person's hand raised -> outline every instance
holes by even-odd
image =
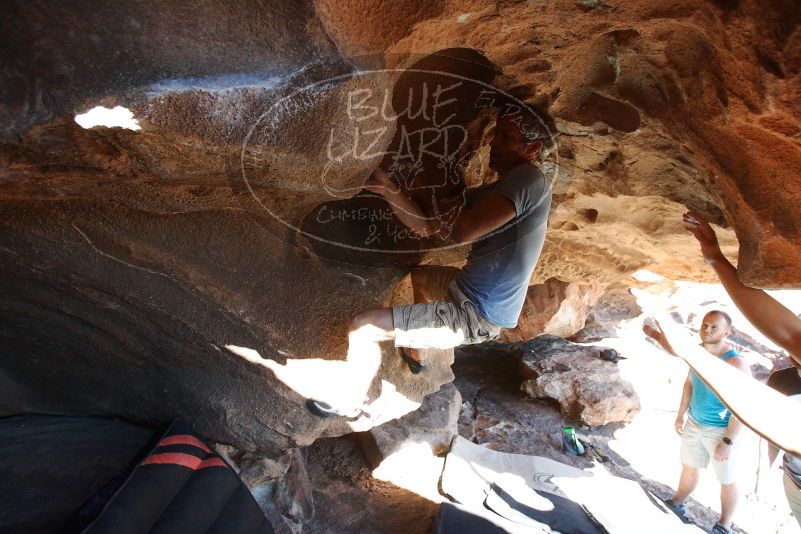
[[[643,311],[651,316],[647,321],[653,324],[644,323],[642,329],[645,334],[659,343],[669,354],[677,355],[666,334],[669,334],[677,338],[690,336],[686,329],[680,328],[670,316],[667,311],[671,306],[670,302],[662,295],[657,295],[645,290],[636,288],[632,288],[628,291],[637,299],[637,304],[641,307]],[[667,331],[663,324],[667,327]]]
[[[364,184],[365,189],[383,196],[387,194],[393,194],[398,192],[399,188],[394,182],[380,167],[377,167],[370,175]]]
[[[705,259],[712,262],[723,257],[717,237],[714,231],[706,220],[699,214],[689,211],[683,214],[683,222],[687,230],[691,232],[698,241],[700,245],[702,254]]]
[[[644,334],[653,339],[660,342],[662,335],[661,329],[657,327],[652,326],[648,324],[643,324],[642,331],[643,329]]]

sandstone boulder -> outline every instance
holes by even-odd
[[[215,448],[220,455],[224,456],[250,490],[262,510],[279,532],[284,532],[282,526],[286,526],[291,532],[301,532],[303,525],[309,522],[314,515],[313,486],[308,476],[305,451],[299,448],[289,449],[273,456],[240,451],[230,446],[218,444]]]
[[[569,341],[576,343],[591,343],[599,341],[606,338],[611,338],[618,337],[619,332],[615,328],[597,325],[586,326],[576,333],[568,338]]]
[[[632,385],[621,377],[615,363],[600,360],[601,348],[579,346],[554,336],[541,336],[525,344],[521,361],[521,368],[524,380],[520,388],[528,395],[535,398],[549,398],[558,402],[562,413],[580,423],[591,426],[596,426],[614,422],[629,422],[640,411],[640,401]]]
[[[541,283],[552,277],[579,283],[615,282],[644,267],[666,276],[711,281],[694,244],[686,239],[678,219],[683,208],[695,209],[723,228],[731,224],[743,246],[739,253],[740,275],[749,283],[772,287],[797,285],[801,276],[798,242],[801,216],[785,208],[797,194],[801,155],[796,139],[799,128],[799,12],[791,3],[668,1],[639,0],[614,8],[601,2],[557,2],[490,4],[449,2],[428,19],[416,22],[390,52],[443,48],[456,41],[483,50],[510,81],[508,85],[546,104],[561,121],[557,182],[564,196],[558,195],[541,264],[534,281]],[[731,258],[739,255],[733,234],[725,230],[724,249]],[[598,27],[598,20],[614,21],[610,26]],[[594,210],[595,217],[585,218],[586,210]]]
[[[406,447],[427,444],[434,455],[441,455],[449,450],[452,438],[457,434],[457,424],[461,402],[461,396],[453,383],[443,384],[439,391],[428,395],[417,410],[398,419],[373,428],[366,432],[358,434],[359,443],[367,459],[374,467],[378,467],[385,460]]]
[[[585,322],[587,314],[597,298],[603,293],[604,286],[566,282],[552,278],[541,284],[536,284],[529,287],[523,309],[516,328],[504,331],[502,339],[508,342],[528,340],[542,334],[568,337],[582,328]]]
[[[633,319],[641,315],[642,310],[637,303],[635,298],[627,289],[613,289],[605,293],[594,303],[587,316],[587,325],[597,324],[598,325],[612,327],[618,326],[620,322]]]

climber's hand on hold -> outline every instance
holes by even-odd
[[[370,175],[364,184],[365,189],[385,197],[390,195],[397,194],[399,190],[398,186],[393,181],[380,167],[377,167]]]
[[[669,302],[663,297],[641,289],[633,288],[629,291],[637,300],[638,305],[647,313],[652,316],[651,320],[655,326],[643,324],[643,332],[650,337],[659,343],[662,348],[669,353],[675,356],[677,355],[669,342],[661,324],[668,324],[672,322],[672,318],[670,318],[666,311],[670,306]]]
[[[705,260],[710,263],[719,260],[723,257],[717,237],[714,231],[706,220],[698,214],[689,210],[683,216],[683,222],[687,230],[691,232],[698,241],[700,245],[702,254]]]
[[[658,326],[652,326],[648,324],[643,324],[642,331],[649,337],[657,341],[659,341],[662,337],[662,333]]]

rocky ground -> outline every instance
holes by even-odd
[[[643,317],[631,317],[614,328],[606,327],[606,334],[617,335],[587,345],[614,348],[625,358],[617,364],[621,377],[631,383],[642,406],[629,424],[612,423],[593,427],[583,426],[563,415],[556,401],[531,399],[521,391],[520,344],[489,344],[458,349],[454,365],[455,385],[463,398],[458,423],[458,434],[472,441],[500,451],[543,456],[584,469],[607,469],[614,475],[637,481],[659,496],[670,497],[677,481],[680,467],[678,457],[680,439],[672,429],[687,367],[645,340],[640,331]],[[308,449],[309,474],[313,484],[316,510],[314,519],[304,526],[304,532],[425,532],[442,498],[436,488],[442,462],[427,449],[409,455],[406,470],[378,469],[373,475],[353,436],[318,441]],[[781,471],[767,467],[758,438],[746,429],[739,440],[739,479],[744,496],[738,512],[735,532],[754,534],[797,532],[797,525],[791,517],[781,489]],[[712,473],[706,471],[688,507],[688,516],[702,527],[710,528],[717,518],[719,487]],[[727,309],[729,304],[716,286],[695,285],[676,289],[677,313],[702,303]],[[577,457],[563,453],[559,435],[563,426],[574,426],[581,438],[594,445],[610,458],[601,465],[587,457]],[[767,342],[741,322],[742,334],[764,352],[771,352]],[[769,360],[749,353],[747,357],[757,375],[765,375]],[[602,318],[614,310],[596,310],[595,316]],[[785,293],[784,300],[798,298]],[[761,458],[761,472],[757,478]]]
[[[320,440],[308,449],[309,477],[314,481],[315,516],[311,522],[303,526],[303,533],[390,532],[428,532],[439,504],[431,499],[387,481],[380,480],[373,477],[369,466],[355,441],[349,437]],[[431,489],[436,489],[436,469],[428,470],[429,482],[434,484]],[[434,462],[441,470],[442,462]],[[410,465],[410,470],[421,466]]]
[[[469,401],[465,402],[459,428],[460,435],[497,450],[543,456],[581,468],[592,468],[594,462],[588,457],[575,457],[561,451],[560,432],[563,426],[575,426],[581,438],[595,445],[611,459],[602,465],[614,475],[636,480],[658,495],[669,498],[677,481],[680,468],[678,457],[680,439],[672,430],[685,372],[682,364],[662,354],[654,347],[628,342],[630,348],[637,346],[638,352],[624,352],[629,359],[620,363],[622,375],[633,376],[632,382],[643,403],[642,410],[629,425],[609,424],[598,427],[583,427],[561,415],[552,402],[524,398],[519,391],[519,379],[514,373],[518,364],[512,355],[490,348],[462,352],[456,363],[457,385]],[[741,444],[743,489],[746,495],[737,520],[738,533],[794,532],[788,509],[780,489],[780,481],[775,470],[764,476],[761,493],[754,493],[758,449],[756,437],[744,430],[746,443]],[[700,526],[711,527],[717,518],[719,488],[711,472],[707,472],[689,507],[688,515]]]

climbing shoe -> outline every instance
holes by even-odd
[[[716,523],[715,525],[710,532],[712,534],[732,534],[734,530],[730,529],[727,529],[720,524],[721,523]]]
[[[585,449],[576,435],[575,430],[571,427],[564,427],[562,431],[562,443],[564,452],[580,456],[585,455]]]
[[[416,360],[408,356],[405,351],[401,348],[399,351],[402,359],[406,364],[412,374],[419,374],[423,369],[424,363]]]
[[[349,418],[355,418],[361,415],[364,411],[360,408],[349,409],[345,410],[336,408],[322,401],[311,399],[306,400],[306,408],[313,414],[319,417],[324,418],[339,416]]]

